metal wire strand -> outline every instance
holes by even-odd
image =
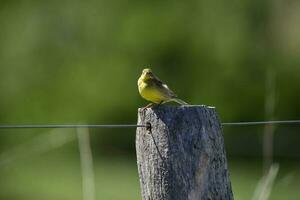
[[[25,125],[0,125],[0,129],[24,129],[29,128],[27,129],[38,128],[42,128],[40,129],[47,128],[149,128],[152,126],[148,123],[144,125],[130,124],[85,124],[81,124],[77,125],[71,124],[53,124],[48,125],[44,124],[36,125],[29,124]],[[220,123],[224,126],[246,126],[256,125],[277,124],[299,124],[300,126],[300,120],[276,120],[278,121],[272,120],[274,121],[258,121],[238,122],[230,122]]]
[[[224,126],[243,126],[254,125],[258,125],[275,124],[300,124],[300,120],[274,120],[270,121],[257,121],[241,122],[227,122],[221,124]]]
[[[98,125],[100,124],[92,125],[87,125],[81,124],[77,125],[69,124],[59,124],[47,125],[43,124],[39,125],[31,125],[27,124],[29,125],[0,125],[0,129],[16,129],[35,128],[131,128],[144,127],[148,127],[148,125],[144,125],[128,124],[108,124]]]

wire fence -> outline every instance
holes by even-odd
[[[0,154],[0,167],[6,167],[11,163],[19,159],[25,158],[44,153],[61,146],[76,139],[73,134],[60,134],[61,132],[56,132],[60,129],[76,129],[80,159],[82,182],[82,190],[83,200],[92,200],[96,199],[94,174],[92,150],[91,149],[88,128],[93,128],[97,129],[102,128],[151,128],[151,124],[147,123],[148,124],[22,124],[0,125],[0,129],[53,129],[49,134],[38,136],[28,143],[20,145]],[[253,198],[268,199],[274,182],[279,169],[277,165],[272,165],[267,174],[263,176],[256,188],[255,193]],[[229,122],[221,123],[221,125],[225,127],[240,126],[245,126],[268,125],[272,124],[275,125],[300,125],[300,120],[273,120],[271,121],[249,121]],[[161,159],[163,158],[159,152]],[[153,135],[152,137],[154,141]]]
[[[0,125],[0,129],[29,129],[38,128],[42,129],[47,128],[150,128],[152,124],[76,124],[78,125],[72,124],[29,124],[19,125],[13,124],[15,125]],[[225,122],[220,124],[223,126],[246,126],[261,125],[276,124],[280,125],[287,124],[291,124],[300,125],[300,120],[274,120],[270,121],[251,121],[231,122]]]

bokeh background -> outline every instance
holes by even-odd
[[[300,2],[296,0],[251,0],[229,1],[211,0],[167,1],[122,1],[118,0],[82,1],[34,1],[0,0],[0,124],[76,124],[80,123],[97,124],[131,124],[137,122],[137,109],[148,103],[139,97],[137,89],[137,80],[144,66],[149,67],[183,99],[192,104],[203,104],[216,106],[222,122],[280,119],[300,119],[300,89],[299,85],[300,73]],[[75,130],[27,130],[0,130],[0,199],[20,200],[31,199],[82,199],[82,185],[78,143]],[[258,183],[264,173],[264,159],[263,155],[264,138],[273,143],[273,161],[280,164],[279,170],[269,199],[298,199],[300,194],[300,168],[299,125],[280,125],[269,129],[263,126],[239,127],[224,127],[224,134],[234,195],[237,200],[246,200],[252,198]],[[141,198],[135,157],[135,129],[89,129],[94,162],[96,199],[130,200]]]

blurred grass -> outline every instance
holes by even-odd
[[[82,198],[81,189],[81,183],[80,164],[78,159],[74,156],[73,158],[66,160],[57,155],[50,155],[35,159],[31,159],[21,162],[5,170],[0,169],[1,183],[2,191],[1,189],[0,199],[9,199],[13,200],[24,199],[43,199],[47,200],[60,199],[69,199],[78,200]],[[134,159],[130,160],[126,157],[121,157],[117,159],[112,159],[108,158],[96,160],[95,165],[96,199],[123,199],[125,200],[140,199],[137,171]]]
[[[238,200],[250,200],[253,195],[258,182],[262,175],[262,162],[253,160],[233,160],[229,161],[229,165],[230,169],[232,185],[233,186],[234,198]],[[280,200],[284,199],[295,200],[299,199],[300,191],[299,192],[300,178],[300,162],[290,161],[281,161],[280,164],[280,169],[276,180],[271,193],[270,200]]]
[[[2,189],[0,192],[0,199],[20,200],[27,199],[41,199],[48,200],[59,199],[69,200],[67,199],[77,200],[81,199],[81,179],[79,157],[73,152],[63,152],[60,150],[55,150],[54,152],[48,153],[43,156],[34,158],[30,158],[18,161],[6,168],[0,167],[0,174],[1,178],[0,183]],[[129,200],[140,199],[140,193],[136,162],[134,158],[124,154],[123,156],[111,157],[106,156],[95,160],[96,198],[108,200]],[[229,165],[234,195],[236,200],[250,200],[257,184],[262,175],[261,167],[263,163],[253,160],[230,160]],[[300,193],[299,189],[300,181],[300,162],[283,161],[285,162],[280,162],[281,168],[273,189],[270,200],[280,200],[284,199],[295,200],[299,198]]]

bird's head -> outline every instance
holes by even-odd
[[[147,80],[153,78],[154,76],[151,69],[149,68],[145,68],[143,71],[141,76],[142,76],[144,80]]]

